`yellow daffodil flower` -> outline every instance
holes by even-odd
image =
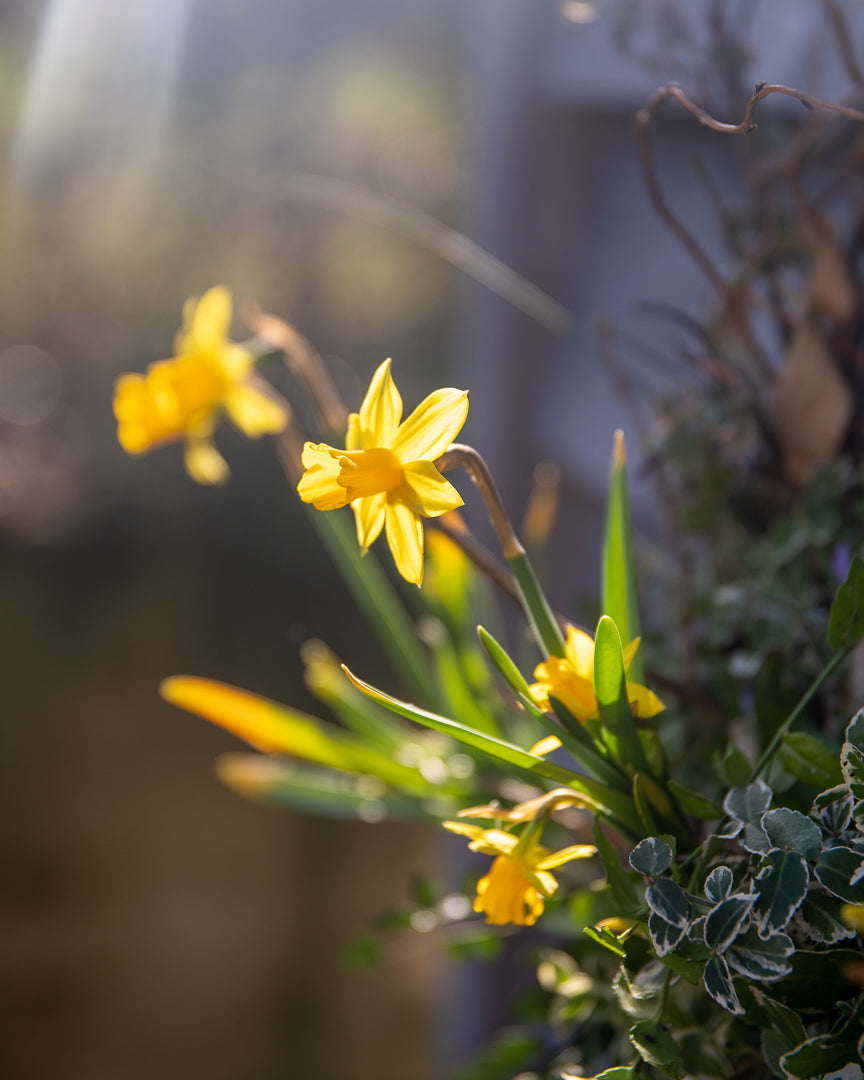
[[[843,905],[840,915],[844,922],[859,934],[864,935],[864,905],[860,904],[847,904]]]
[[[198,299],[190,298],[184,306],[183,325],[175,341],[175,357],[151,365],[145,374],[123,374],[117,381],[114,400],[119,442],[129,454],[141,454],[162,443],[186,439],[185,462],[189,474],[200,483],[222,483],[229,477],[228,466],[212,442],[212,434],[219,411],[224,409],[235,424],[250,438],[283,430],[289,420],[285,408],[271,397],[254,378],[254,358],[244,347],[227,339],[233,310],[229,290],[217,285]]]
[[[410,582],[421,585],[423,576],[423,517],[435,517],[461,506],[463,501],[453,486],[438,471],[433,462],[448,448],[465,422],[468,408],[467,392],[449,388],[441,389],[428,396],[402,424],[402,400],[390,374],[390,359],[378,367],[359,411],[349,417],[345,451],[322,444],[305,443],[302,460],[306,470],[297,488],[301,499],[321,510],[330,510],[350,504],[355,514],[358,541],[364,554],[384,528],[399,573]]]
[[[474,910],[485,914],[488,923],[494,925],[513,923],[519,925],[533,925],[544,909],[544,901],[557,891],[558,882],[549,871],[573,859],[589,857],[598,850],[592,845],[574,845],[553,853],[538,843],[538,828],[529,826],[521,836],[498,829],[486,829],[468,823],[448,821],[442,823],[446,829],[469,838],[471,850],[496,856],[489,873],[478,882]]]
[[[582,724],[599,716],[593,676],[594,656],[594,641],[588,634],[570,625],[567,632],[565,647],[566,658],[551,657],[535,669],[534,676],[538,681],[530,686],[532,698],[544,710],[550,711],[549,695],[556,697]],[[626,684],[629,702],[634,716],[647,719],[663,710],[665,706],[654,693],[645,687],[628,680]],[[641,641],[637,638],[624,648],[624,666],[627,671]],[[548,740],[543,740],[545,753],[554,748]]]

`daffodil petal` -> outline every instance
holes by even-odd
[[[630,665],[638,649],[641,642],[641,637],[637,637],[623,648],[623,654],[624,666],[625,672],[629,669]]]
[[[387,540],[399,573],[408,581],[420,586],[423,578],[423,528],[421,520],[414,510],[398,499],[388,498],[385,505],[385,523]]]
[[[440,824],[446,829],[454,833],[474,839],[482,838],[485,830],[481,826],[470,824],[465,822],[449,821],[444,821]]]
[[[443,388],[429,395],[400,426],[391,445],[403,462],[414,462],[421,459],[433,460],[441,455],[453,441],[465,422],[468,409],[467,392],[451,388]]]
[[[537,870],[550,870],[574,859],[586,858],[596,854],[597,848],[593,845],[572,845],[551,854],[540,861],[537,865]]]
[[[362,430],[359,414],[355,413],[351,413],[348,418],[346,436],[346,451],[357,451],[363,449]]]
[[[234,423],[248,436],[254,438],[264,434],[273,434],[284,430],[288,419],[284,408],[253,385],[241,383],[231,389],[225,396],[224,401],[227,412]]]
[[[230,473],[227,463],[208,437],[191,437],[187,442],[184,454],[184,460],[187,471],[194,480],[201,484],[214,485],[223,484],[228,480]]]
[[[203,351],[218,350],[226,341],[231,322],[233,305],[230,291],[223,286],[214,286],[201,297],[191,315],[189,331],[196,347]]]
[[[627,682],[626,686],[629,703],[634,716],[643,719],[652,717],[665,709],[665,705],[660,700],[653,691],[641,685]]]
[[[297,489],[302,501],[310,503],[320,510],[330,510],[346,505],[348,501],[347,491],[338,481],[341,466],[335,451],[324,444],[314,444],[307,442],[302,453],[302,462],[306,470],[299,483]]]
[[[359,412],[360,422],[364,438],[370,438],[369,446],[382,447],[390,447],[398,429],[402,411],[402,400],[390,373],[391,360],[387,359],[376,370]]]
[[[386,495],[382,493],[368,497],[356,500],[351,504],[355,517],[358,542],[363,555],[379,535],[384,525]]]
[[[530,748],[529,753],[536,756],[542,756],[560,748],[562,744],[559,738],[553,735],[549,735],[536,743]]]
[[[455,509],[464,504],[457,490],[443,477],[431,461],[419,460],[405,464],[403,468],[403,482],[410,492],[410,502],[416,512],[428,517],[435,517]]]
[[[593,682],[594,642],[590,635],[572,625],[567,630],[565,649],[566,655],[577,674]]]
[[[526,875],[537,890],[543,896],[548,898],[554,895],[558,888],[558,882],[552,874],[540,869],[535,869],[530,875]]]

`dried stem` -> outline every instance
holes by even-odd
[[[478,452],[471,447],[463,444],[454,444],[434,463],[438,470],[443,473],[459,467],[463,467],[480,491],[494,527],[505,558],[509,559],[525,555],[524,548],[516,536],[488,467]]]
[[[851,80],[856,84],[864,84],[864,74],[858,64],[852,45],[852,39],[845,17],[837,5],[835,0],[822,0],[822,5],[834,33],[838,50],[845,69]]]

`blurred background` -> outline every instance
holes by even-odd
[[[226,425],[218,439],[234,473],[227,489],[202,489],[186,478],[177,446],[133,461],[117,445],[110,405],[115,377],[169,355],[184,299],[218,283],[288,319],[321,350],[348,402],[356,408],[373,369],[388,355],[408,408],[442,384],[470,387],[472,407],[464,437],[487,455],[518,521],[540,459],[560,461],[569,505],[549,553],[555,603],[595,591],[600,501],[613,428],[632,424],[593,335],[598,317],[663,349],[670,335],[634,310],[637,300],[704,306],[709,292],[651,210],[639,176],[631,117],[659,82],[675,76],[737,118],[757,78],[791,83],[828,98],[845,85],[830,31],[814,3],[708,0],[694,4],[516,0],[4,0],[0,6],[0,136],[4,163],[0,209],[0,629],[3,805],[0,840],[3,984],[0,1065],[4,1076],[74,1080],[266,1080],[292,1076],[427,1080],[478,1042],[493,1020],[472,1014],[470,984],[422,940],[377,971],[347,969],[342,955],[376,915],[407,897],[412,877],[441,872],[445,840],[416,826],[316,820],[248,805],[217,782],[210,762],[235,741],[160,702],[156,686],[171,673],[205,674],[311,710],[297,649],[317,636],[372,682],[390,679],[266,443],[247,443]],[[696,157],[732,200],[749,150],[675,113],[658,124],[657,153],[677,205],[692,208],[700,241],[722,261],[725,237],[691,165]],[[647,533],[659,535],[646,486],[635,492]],[[781,128],[796,105],[774,101]],[[658,389],[671,379],[650,369]]]

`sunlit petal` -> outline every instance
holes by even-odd
[[[638,684],[627,682],[627,689],[628,699],[634,716],[644,719],[652,717],[665,709],[665,705],[660,700],[654,692],[645,687]]]
[[[641,637],[637,637],[627,645],[623,649],[624,666],[625,672],[629,670],[629,668],[641,642]]]
[[[385,522],[387,540],[399,573],[408,581],[420,586],[423,578],[423,528],[421,520],[412,509],[397,499],[388,498],[386,503]]]
[[[369,438],[369,446],[390,447],[400,422],[402,411],[402,400],[390,373],[391,360],[387,359],[376,370],[359,412],[360,422],[364,438]]]
[[[359,414],[355,413],[351,413],[348,418],[346,436],[346,450],[353,451],[364,449],[362,438],[362,432]]]
[[[464,504],[457,490],[442,476],[431,461],[420,460],[404,465],[404,485],[410,493],[409,501],[416,512],[424,516],[435,517],[455,509]]]
[[[384,525],[386,495],[383,493],[354,501],[351,505],[354,512],[358,541],[363,555],[379,535]]]
[[[231,419],[246,435],[253,438],[265,434],[273,434],[284,430],[289,419],[283,407],[256,387],[247,383],[242,383],[233,387],[224,397],[224,404]]]
[[[232,300],[230,291],[223,286],[215,286],[205,292],[195,307],[191,317],[187,345],[192,345],[196,350],[207,351],[217,351],[227,341],[232,315]]]
[[[589,634],[571,625],[567,630],[565,652],[576,673],[583,677],[593,681],[594,645],[594,641]]]
[[[184,454],[185,467],[190,476],[198,483],[210,485],[218,485],[226,482],[231,474],[226,462],[209,437],[201,437],[195,436],[188,439]]]
[[[596,854],[597,848],[593,845],[572,845],[549,855],[536,864],[538,870],[550,870],[574,859],[586,858]]]
[[[412,462],[420,459],[433,460],[441,455],[453,441],[465,422],[468,409],[468,399],[467,392],[445,387],[429,395],[400,426],[391,445],[404,463]]]
[[[560,748],[562,744],[559,738],[553,735],[549,735],[536,743],[530,748],[529,753],[538,756],[542,756]]]

